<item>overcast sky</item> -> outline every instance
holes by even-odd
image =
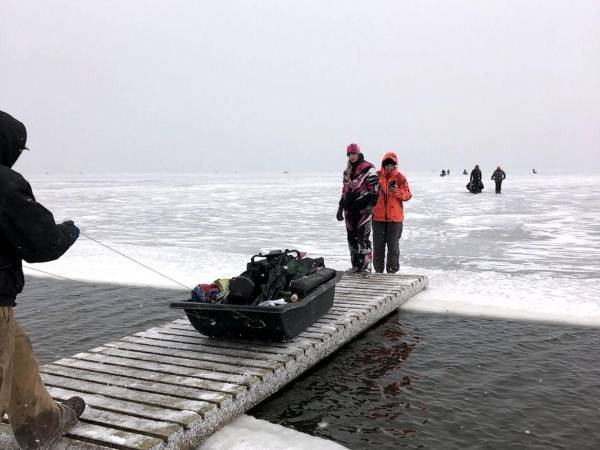
[[[521,0],[307,1],[263,0],[247,1],[109,0],[0,0],[0,107],[26,123],[31,150],[15,168],[23,172],[190,172],[286,170],[337,171],[345,165],[345,145],[357,141],[368,159],[379,164],[385,151],[397,151],[403,170],[461,169],[478,163],[491,170],[498,162],[509,170],[537,167],[598,170],[600,163],[600,1]]]

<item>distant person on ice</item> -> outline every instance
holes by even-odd
[[[470,180],[466,187],[472,193],[481,193],[484,187],[482,180],[482,173],[478,165],[475,165],[474,169],[471,171]]]
[[[496,170],[492,173],[491,179],[495,181],[495,193],[500,195],[501,191],[501,186],[502,182],[506,177],[506,173],[502,170],[500,166],[497,166]]]
[[[80,397],[73,397],[63,403],[56,403],[48,393],[40,377],[38,365],[28,338],[15,319],[13,311],[16,297],[24,288],[24,276],[22,268],[22,260],[32,263],[51,261],[60,257],[75,241],[80,232],[71,220],[57,225],[51,213],[35,200],[28,182],[12,168],[26,146],[26,130],[23,124],[8,114],[0,111],[0,418],[6,413],[15,438],[20,447],[25,450],[44,449],[54,449],[57,439],[69,431],[78,421],[85,408],[85,402]]]
[[[370,236],[372,225],[372,212],[378,198],[379,186],[377,172],[373,164],[366,161],[358,145],[353,143],[347,146],[347,156],[348,160],[346,169],[343,174],[343,184],[342,193],[337,214],[337,221],[345,220],[352,267],[346,272],[366,275],[371,272],[372,250]]]
[[[412,196],[405,176],[397,170],[398,160],[397,155],[392,152],[387,152],[382,159],[382,168],[379,172],[380,195],[373,213],[374,268],[376,273],[382,273],[384,269],[385,252],[387,248],[386,272],[395,274],[399,269],[399,241],[402,235],[404,214],[403,209],[403,202],[410,200]]]

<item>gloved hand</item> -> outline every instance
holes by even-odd
[[[344,221],[343,210],[342,206],[339,206],[336,217],[338,221]]]
[[[365,213],[367,216],[371,215],[373,210],[373,206],[371,205],[367,205],[365,208]]]
[[[75,223],[71,220],[67,220],[62,223],[64,227],[65,233],[69,241],[69,245],[72,245],[77,239],[79,237],[80,231],[78,227],[73,224]]]

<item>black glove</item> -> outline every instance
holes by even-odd
[[[371,205],[367,205],[365,208],[365,214],[367,215],[371,215],[373,210],[373,206]]]
[[[72,245],[77,239],[79,237],[80,231],[78,227],[73,224],[75,223],[71,220],[67,220],[62,223],[65,229],[65,233],[69,241],[69,245]]]
[[[336,217],[338,221],[342,221],[344,220],[343,211],[343,207],[341,206],[339,206]]]

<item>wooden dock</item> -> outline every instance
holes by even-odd
[[[99,450],[103,449],[158,450],[193,449],[214,432],[255,406],[396,309],[427,286],[427,277],[415,275],[374,275],[370,278],[344,277],[336,286],[334,304],[330,311],[294,340],[283,343],[264,343],[215,340],[200,335],[185,318],[174,321],[41,367],[42,376],[52,396],[58,400],[64,400],[74,395],[82,396],[89,405],[80,422],[60,443],[55,450]],[[0,424],[0,449],[15,449],[8,426]]]

